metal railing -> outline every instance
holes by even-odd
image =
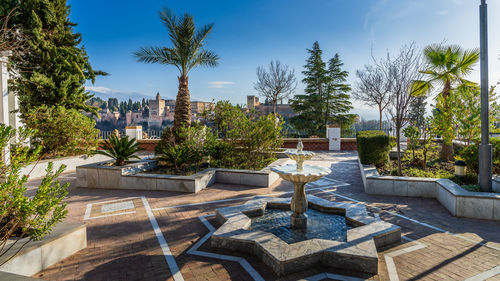
[[[163,130],[156,129],[149,129],[143,132],[145,132],[147,136],[146,140],[147,139],[160,139],[162,134]],[[99,139],[108,139],[110,135],[112,135],[114,131],[99,131],[99,136],[98,134]],[[120,135],[121,137],[125,136],[125,130],[119,130]]]

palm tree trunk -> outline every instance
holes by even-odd
[[[191,124],[191,112],[190,95],[188,87],[188,75],[182,75],[178,77],[179,83],[178,93],[177,93],[175,109],[174,114],[174,132],[176,132],[177,128],[182,127],[189,127]]]

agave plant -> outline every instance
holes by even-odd
[[[140,159],[135,153],[139,151],[139,144],[137,143],[135,137],[129,140],[128,136],[120,138],[112,134],[101,146],[101,150],[96,151],[95,153],[107,156],[114,159],[117,166],[121,166],[125,165],[127,161],[132,158]]]

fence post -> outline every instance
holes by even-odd
[[[130,137],[128,138],[130,139],[134,138],[137,140],[141,140],[143,135],[142,134],[142,126],[127,126],[126,129],[126,136]]]
[[[326,135],[329,141],[329,150],[332,151],[340,151],[341,149],[341,127],[338,125],[328,125]]]

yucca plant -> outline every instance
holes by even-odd
[[[129,140],[128,136],[120,138],[112,134],[101,146],[101,150],[96,151],[96,153],[107,156],[114,159],[117,166],[123,166],[132,158],[136,159],[140,159],[135,153],[140,150],[139,145],[134,137]]]

